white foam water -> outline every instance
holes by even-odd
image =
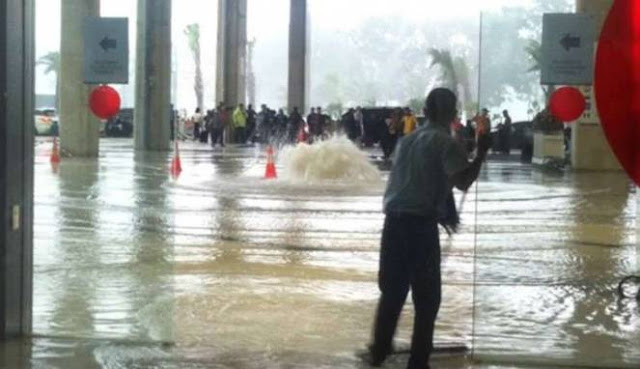
[[[279,157],[284,169],[284,178],[293,181],[299,181],[309,183],[325,183],[358,184],[378,182],[381,180],[381,173],[375,166],[370,163],[366,154],[345,137],[341,136],[334,136],[329,139],[312,144],[314,145],[302,144],[284,148]]]

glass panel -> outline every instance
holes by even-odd
[[[401,0],[392,4],[387,1],[353,0],[348,2],[337,0],[309,0],[309,9],[311,26],[310,69],[311,90],[310,101],[312,107],[320,106],[337,119],[349,109],[359,106],[363,108],[409,106],[421,116],[427,90],[443,84],[451,84],[446,67],[447,59],[433,65],[432,54],[445,55],[455,64],[463,105],[470,108],[466,116],[473,114],[477,94],[478,16],[479,5],[474,2],[456,1],[457,5],[465,4],[464,11],[452,4],[444,6],[431,3],[426,9],[423,1]],[[463,227],[460,233],[450,238],[443,232],[441,239],[443,251],[443,300],[437,321],[436,340],[438,345],[445,344],[471,347],[473,287],[474,193],[467,196],[462,216]],[[377,298],[376,273],[368,273],[367,293],[361,304],[363,314],[356,316],[337,316],[352,327],[353,347],[368,341]],[[369,260],[366,268],[372,272],[377,269],[382,214],[378,213],[364,224],[371,231],[365,244]],[[378,139],[371,132],[376,122],[365,118],[365,136],[362,142],[370,158],[382,168],[384,175],[388,175],[389,167],[382,163]],[[413,305],[406,303],[397,338],[400,346],[408,346],[412,329]],[[372,207],[379,207],[374,200]],[[460,202],[462,194],[456,194]]]
[[[573,2],[558,1],[535,1],[524,7],[510,5],[483,13],[481,67],[481,105],[490,109],[495,145],[479,182],[474,331],[474,356],[478,359],[497,362],[552,364],[575,366],[636,367],[640,362],[640,330],[637,301],[619,299],[615,288],[622,277],[637,270],[636,209],[635,188],[621,171],[578,171],[570,166],[570,150],[576,150],[576,145],[601,145],[604,155],[610,152],[600,131],[597,137],[585,136],[598,123],[583,121],[567,127],[576,132],[531,132],[532,117],[546,104],[545,92],[540,87],[535,56],[539,49],[543,13],[573,11]],[[508,136],[504,131],[502,109],[508,109],[514,123]],[[532,152],[534,164],[528,164]],[[506,149],[507,141],[511,148],[510,154]]]
[[[289,18],[290,0],[247,0],[248,16],[247,24],[248,40],[252,56],[251,65],[246,73],[255,75],[255,84],[253,94],[249,88],[247,92],[250,101],[255,95],[255,105],[267,104],[270,108],[276,110],[282,108],[287,109],[288,57]]]

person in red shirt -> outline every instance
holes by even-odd
[[[461,122],[460,117],[458,117],[451,123],[450,128],[451,134],[453,138],[460,142],[464,139],[462,131],[464,127]]]

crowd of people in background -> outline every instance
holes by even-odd
[[[235,107],[227,106],[223,103],[219,103],[216,109],[209,110],[204,113],[198,108],[190,119],[189,117],[184,125],[193,132],[193,139],[205,143],[210,143],[214,146],[218,145],[223,146],[227,143],[241,144],[254,143],[272,143],[276,142],[291,143],[303,142],[310,143],[320,139],[325,139],[337,131],[336,121],[330,116],[324,113],[321,107],[312,108],[305,118],[296,106],[289,114],[285,113],[284,109],[274,110],[263,104],[257,113],[251,104],[245,108],[244,104],[240,104]],[[350,135],[355,139],[359,135]]]
[[[296,106],[287,114],[283,109],[273,110],[264,103],[257,112],[252,105],[239,104],[235,106],[229,106],[222,102],[215,108],[204,112],[197,108],[186,125],[192,127],[193,139],[216,146],[224,147],[226,143],[241,144],[266,143],[306,143],[310,144],[327,138],[336,133],[344,134],[349,139],[362,145],[369,147],[378,142],[384,158],[389,160],[399,140],[417,129],[422,122],[410,107],[400,108],[350,108],[340,116],[333,117],[325,113],[321,107],[312,107],[305,117]],[[450,127],[451,135],[463,145],[470,153],[474,151],[478,135],[492,132],[490,116],[488,109],[482,111],[463,125],[459,117],[452,122]],[[509,113],[505,109],[502,122],[498,125],[495,134],[497,143],[495,151],[510,154],[510,135],[512,122]]]

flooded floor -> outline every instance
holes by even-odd
[[[36,148],[35,205],[34,332],[37,338],[27,354],[35,367],[69,368],[69,362],[59,359],[72,352],[98,368],[360,368],[352,353],[368,343],[377,296],[376,277],[380,233],[382,224],[381,199],[385,180],[364,185],[347,183],[313,184],[263,180],[265,161],[263,149],[254,147],[217,149],[189,142],[182,149],[182,174],[175,180],[168,173],[170,154],[133,153],[129,140],[102,140],[100,160],[66,159],[54,173],[48,161],[49,144],[40,142]],[[464,199],[462,231],[451,239],[443,235],[443,301],[437,328],[437,342],[472,346],[477,358],[497,362],[632,367],[640,365],[640,311],[636,301],[620,301],[614,291],[619,279],[637,271],[635,190],[621,173],[560,173],[535,170],[518,162],[497,160],[488,163],[477,189]],[[398,336],[399,346],[408,345],[411,327],[411,304],[407,304]],[[402,358],[396,358],[389,367],[402,367]],[[466,367],[458,361],[450,367]]]

